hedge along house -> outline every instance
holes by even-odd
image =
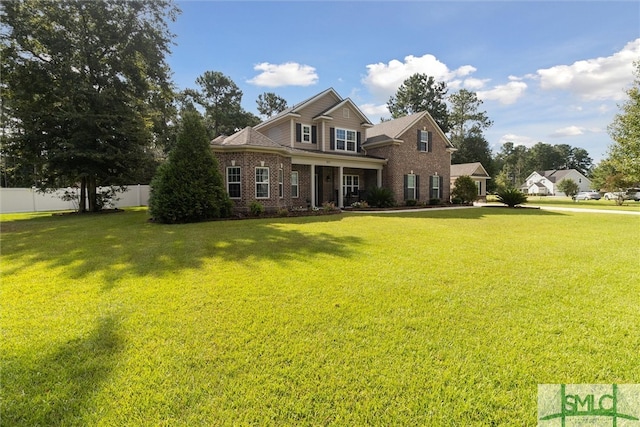
[[[253,200],[262,203],[267,210],[287,209],[299,207],[316,207],[329,202],[341,207],[362,199],[366,190],[374,186],[390,188],[394,193],[397,201],[412,199],[425,201],[434,198],[449,199],[450,152],[454,149],[428,113],[420,113],[374,126],[350,99],[343,99],[332,89],[328,89],[272,117],[252,128],[248,127],[230,136],[221,136],[210,142],[229,194],[239,211],[247,210]],[[427,182],[427,190],[421,190],[421,182]]]

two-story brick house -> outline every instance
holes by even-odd
[[[343,99],[332,89],[328,89],[253,127],[248,127],[230,136],[221,136],[210,142],[217,159],[229,194],[239,211],[245,209],[255,200],[271,210],[285,208],[319,206],[326,202],[332,202],[341,207],[364,196],[364,192],[373,186],[386,187],[393,191],[399,204],[408,199],[424,201],[435,198],[448,201],[450,160],[453,147],[428,113],[420,113],[383,123],[374,126],[350,99]]]

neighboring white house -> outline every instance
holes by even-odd
[[[451,187],[453,190],[455,180],[461,176],[468,176],[475,182],[477,190],[477,194],[480,199],[486,199],[486,194],[487,180],[491,178],[480,162],[476,162],[474,163],[456,164],[452,164],[450,168],[450,173]]]
[[[546,195],[552,195],[565,196],[563,192],[557,190],[557,186],[563,179],[570,179],[577,183],[580,191],[587,191],[591,189],[591,181],[577,170],[573,169],[567,170],[549,170],[541,172],[534,172],[527,177],[524,184],[521,186],[521,190],[527,194]]]

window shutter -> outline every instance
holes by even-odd
[[[427,150],[428,152],[432,152],[432,132],[429,131],[428,134],[428,144]]]
[[[357,132],[357,151],[358,153],[361,152],[361,132]]]
[[[420,151],[421,151],[421,131],[419,128],[417,131],[417,150]]]
[[[312,140],[311,142],[315,144],[317,143],[317,126],[312,126],[311,130],[312,132],[311,138]]]
[[[419,200],[419,180],[420,176],[418,175],[416,175],[415,178],[415,199],[418,200]]]
[[[333,128],[330,128],[330,148],[331,150],[335,150],[335,128],[331,127]]]
[[[296,142],[302,142],[302,128],[300,123],[296,123]]]
[[[438,198],[441,199],[443,198],[443,176],[440,176],[438,177],[439,181],[439,191]]]
[[[408,191],[408,175],[404,175],[403,177],[404,187],[404,200],[408,200],[409,196]]]

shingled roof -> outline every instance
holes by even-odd
[[[255,130],[251,127],[247,127],[230,136],[220,136],[211,141],[211,146],[234,147],[259,147],[283,150],[287,150],[287,147],[284,146],[275,142],[266,136]]]
[[[451,177],[468,176],[473,176],[490,177],[480,162],[473,162],[475,163],[456,164],[452,164],[450,169]]]

